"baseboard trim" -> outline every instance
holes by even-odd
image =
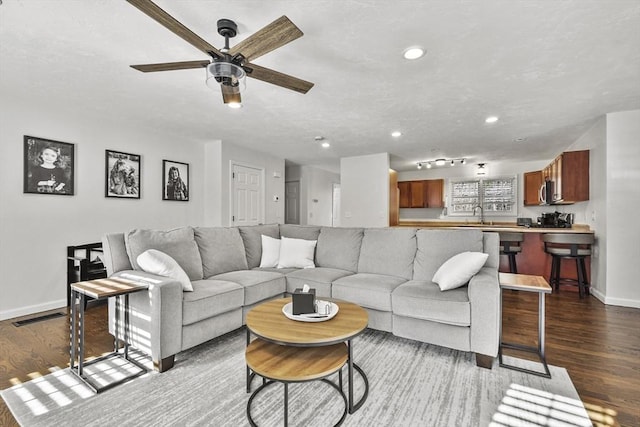
[[[636,300],[617,298],[609,297],[605,297],[605,304],[610,305],[627,307],[632,308],[640,308],[640,301]]]
[[[41,312],[50,310],[54,310],[66,307],[67,303],[65,298],[61,300],[53,301],[47,303],[28,306],[15,309],[0,311],[0,321],[30,315]]]
[[[609,297],[598,290],[597,288],[591,287],[590,292],[591,294],[604,304],[609,305],[619,306],[633,308],[640,308],[640,301],[638,300],[619,298]]]

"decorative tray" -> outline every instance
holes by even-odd
[[[288,318],[292,320],[306,322],[321,322],[329,320],[333,318],[337,314],[339,310],[339,306],[332,302],[319,300],[316,302],[329,306],[329,314],[311,313],[307,314],[293,315],[292,312],[292,303],[290,302],[284,305],[282,309],[283,314]]]

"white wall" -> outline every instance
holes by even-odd
[[[607,270],[606,275],[606,303],[640,308],[640,287],[638,283],[638,263],[640,259],[640,225],[636,219],[640,210],[640,146],[639,142],[640,132],[640,110],[607,114],[606,137],[606,190],[607,194],[606,207],[607,236],[606,247]]]
[[[0,156],[4,163],[0,170],[0,256],[0,320],[54,308],[66,306],[66,246],[99,241],[103,233],[127,230],[138,227],[164,229],[203,222],[203,189],[201,183],[204,177],[203,148],[201,143],[181,140],[175,135],[156,134],[152,129],[137,129],[130,123],[109,123],[97,117],[83,116],[81,111],[71,113],[62,106],[42,107],[40,103],[29,100],[10,100],[3,96],[0,100]],[[23,135],[29,135],[76,144],[75,161],[76,196],[23,194]],[[118,150],[141,155],[141,199],[117,199],[104,197],[105,149]],[[179,202],[162,200],[162,159],[190,163],[190,202]]]
[[[607,186],[606,173],[607,169],[606,146],[606,117],[602,116],[590,129],[570,146],[566,151],[590,149],[589,163],[590,167],[590,200],[584,203],[584,221],[577,217],[576,222],[587,224],[595,233],[595,243],[592,248],[593,254],[591,258],[591,285],[593,294],[600,300],[604,302],[607,291],[606,287],[607,257],[606,243],[607,239],[607,217],[606,213],[607,199]]]
[[[370,155],[341,158],[341,209],[340,224],[344,227],[384,227],[389,225],[389,157],[388,152]]]
[[[211,226],[231,226],[231,202],[230,198],[232,181],[231,174],[231,164],[236,163],[265,170],[265,198],[262,208],[264,212],[263,223],[278,223],[283,222],[284,212],[284,160],[259,152],[217,140],[204,143],[204,166],[205,170],[204,183],[204,225]],[[278,202],[273,201],[274,194],[280,198]],[[280,174],[279,178],[274,177],[274,171]]]
[[[304,166],[301,168],[303,177],[305,177],[305,198],[301,200],[301,204],[306,204],[306,219],[305,224],[311,225],[332,226],[332,196],[334,183],[340,183],[340,175],[310,166]]]

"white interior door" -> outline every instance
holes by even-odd
[[[300,196],[299,198],[300,185],[299,181],[294,181],[290,182],[285,182],[285,224],[300,224],[299,212],[300,210]]]
[[[232,171],[232,190],[231,192],[233,200],[231,201],[232,211],[231,225],[235,226],[248,225],[256,225],[263,222],[262,203],[264,199],[263,176],[263,170],[242,165],[237,164],[233,164]]]

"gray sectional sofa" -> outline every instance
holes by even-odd
[[[243,326],[246,313],[258,303],[290,293],[306,284],[315,289],[318,297],[329,297],[355,302],[368,310],[370,328],[391,332],[395,335],[464,351],[475,352],[477,365],[490,368],[498,351],[499,339],[500,292],[498,279],[499,241],[497,233],[484,233],[478,230],[451,230],[400,228],[339,228],[275,224],[241,227],[188,227],[167,231],[138,230],[105,235],[102,240],[108,276],[148,281],[149,291],[135,293],[130,296],[131,316],[130,343],[151,356],[157,369],[161,372],[172,367],[175,354]],[[315,268],[260,268],[263,235],[276,238],[285,237],[316,241]],[[431,280],[436,270],[452,256],[465,251],[484,252],[489,255],[484,267],[463,287],[442,292]],[[188,274],[194,290],[186,293],[178,281],[140,271],[136,263],[137,255],[147,249],[156,249],[172,256]],[[110,302],[110,333],[116,334],[113,302]]]

